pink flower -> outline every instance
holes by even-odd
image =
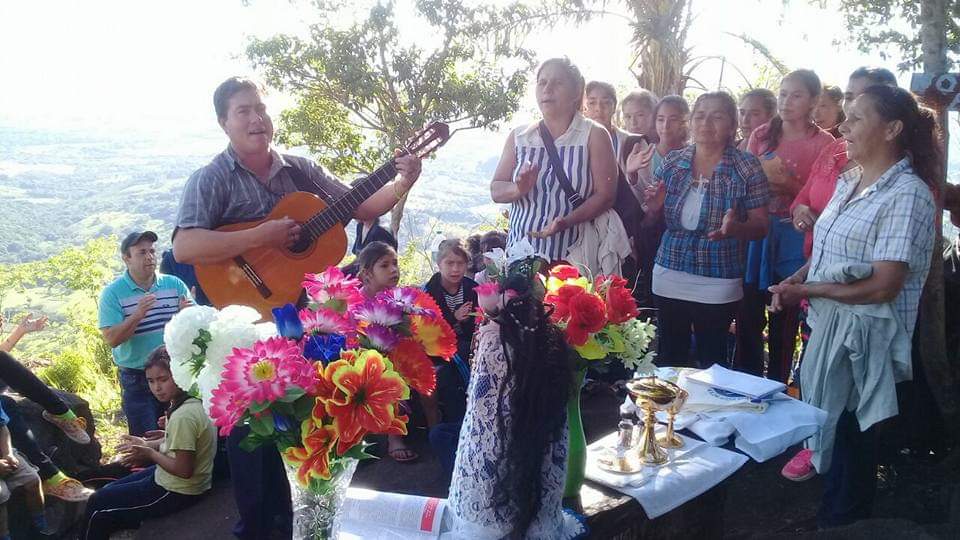
[[[331,309],[324,308],[320,308],[316,310],[304,309],[300,310],[299,317],[303,325],[306,334],[323,334],[346,333],[353,327],[346,316]]]
[[[313,384],[314,373],[310,362],[303,357],[300,347],[296,342],[277,336],[254,343],[251,348],[234,350],[227,358],[220,387],[245,397],[251,402],[264,402],[276,400],[284,396],[288,387],[295,386],[304,389],[310,388]]]
[[[500,296],[499,285],[495,282],[488,282],[479,285],[474,289],[478,297],[478,302],[479,306],[484,313],[490,313],[501,307],[500,302],[501,298]]]
[[[363,296],[361,292],[361,281],[347,276],[338,268],[332,265],[320,274],[305,274],[302,284],[310,298],[318,304],[342,312],[352,308],[363,301]]]
[[[219,427],[219,434],[222,436],[228,436],[231,432],[233,428],[242,418],[246,410],[250,403],[248,397],[237,392],[231,387],[234,385],[226,385],[222,383],[212,393],[210,413],[215,425]]]
[[[403,312],[401,308],[390,302],[380,301],[375,299],[366,301],[355,308],[352,313],[355,318],[363,323],[380,325],[386,327],[390,327],[399,324],[403,321]]]

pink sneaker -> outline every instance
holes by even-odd
[[[818,474],[812,464],[812,451],[808,449],[802,449],[792,458],[788,461],[781,471],[781,475],[788,480],[799,482],[805,481]]]

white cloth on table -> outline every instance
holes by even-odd
[[[705,414],[701,414],[698,421],[690,425],[687,429],[702,439],[708,444],[712,446],[722,446],[727,443],[735,431],[734,425],[726,421],[725,418],[712,418]]]
[[[865,430],[878,422],[898,414],[895,384],[912,378],[911,341],[892,303],[855,305],[819,298],[810,298],[810,310],[817,314],[801,368],[801,384],[804,401],[828,412],[825,428],[811,439],[809,447],[814,452],[812,462],[820,474],[830,469],[837,422],[843,410],[855,411],[860,429]],[[868,278],[872,273],[872,265],[865,263],[832,264],[817,275],[818,282],[848,283]]]
[[[674,459],[661,467],[646,467],[643,472],[633,475],[616,474],[604,471],[597,466],[597,459],[608,446],[615,444],[616,432],[588,446],[586,477],[630,496],[639,502],[650,520],[656,518],[701,495],[727,478],[742,466],[749,459],[741,454],[710,446],[681,435],[685,442],[685,448],[667,451]]]
[[[817,433],[827,420],[827,412],[781,393],[769,402],[769,406],[763,414],[759,415],[748,413],[733,413],[725,416],[724,420],[733,426],[736,432],[735,447],[756,461],[761,463],[781,454],[790,447]]]

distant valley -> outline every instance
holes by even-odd
[[[147,228],[159,233],[163,244],[168,244],[183,185],[190,174],[226,146],[226,138],[218,130],[177,133],[172,131],[47,129],[0,122],[0,210],[4,219],[0,223],[0,263],[24,262],[49,256],[66,246],[80,244],[89,238]],[[458,134],[425,165],[423,175],[412,193],[401,229],[401,241],[424,238],[435,223],[446,234],[463,234],[486,222],[493,223],[499,208],[490,201],[488,184],[503,144],[499,134],[474,130]]]

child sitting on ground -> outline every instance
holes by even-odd
[[[12,445],[10,432],[7,426],[9,419],[0,404],[0,540],[10,540],[7,513],[7,502],[14,491],[20,489],[24,491],[26,506],[30,516],[31,528],[31,537],[39,536],[47,527],[44,512],[44,504],[43,495],[40,485],[40,479],[36,471],[26,458],[17,452]]]
[[[152,393],[160,402],[168,404],[164,436],[147,439],[123,434],[124,443],[119,447],[127,463],[150,464],[147,468],[109,484],[95,493],[89,500],[80,536],[83,540],[107,540],[112,532],[123,529],[138,528],[143,520],[173,513],[195,504],[211,486],[213,460],[216,449],[216,431],[199,401],[177,386],[172,377],[169,357],[165,348],[161,346],[150,354],[145,365],[145,374]]]

